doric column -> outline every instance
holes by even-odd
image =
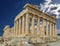
[[[18,26],[18,19],[16,22],[16,28],[17,35],[18,37],[19,26],[18,28],[19,24]]]
[[[17,36],[17,21],[15,21],[15,31],[16,31],[15,35]]]
[[[19,17],[19,37],[21,33],[21,19]]]
[[[37,28],[38,33],[39,37],[41,32],[40,31],[40,17],[38,17]]]
[[[53,25],[53,36],[55,36],[56,32],[55,33],[56,30],[54,22]]]
[[[20,37],[22,34],[22,16],[20,19]]]
[[[14,38],[16,35],[16,22],[14,20]]]
[[[22,16],[22,35],[24,35],[24,16]]]
[[[42,32],[41,30],[42,36],[46,35],[44,33],[44,19],[42,17]]]
[[[57,36],[56,29],[56,24],[54,24],[54,36]]]
[[[30,14],[26,13],[26,30],[25,34],[28,35],[29,31],[29,15]]]
[[[53,27],[51,26],[53,26],[51,22],[50,23],[50,36],[52,36],[53,31],[52,33],[53,29],[52,31]]]
[[[34,35],[35,28],[34,27],[34,15],[32,18],[32,34]]]
[[[48,36],[48,21],[46,19],[46,36]]]

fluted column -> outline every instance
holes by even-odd
[[[22,16],[22,35],[24,35],[24,16]]]
[[[38,33],[39,37],[41,32],[40,31],[40,17],[38,17],[37,28]]]
[[[16,35],[16,22],[14,22],[14,38]]]
[[[51,29],[52,31],[52,37],[54,33],[54,26],[52,22],[52,26],[51,24],[52,28]]]
[[[42,36],[46,35],[44,33],[44,19],[42,17],[42,31],[41,29]]]
[[[34,15],[32,18],[32,33],[34,36],[34,30],[35,32],[34,25]]]
[[[16,23],[16,28],[17,35],[18,37],[19,26],[18,28],[19,24],[18,26],[18,19]]]
[[[53,27],[51,26],[53,26],[51,22],[50,23],[50,36],[52,36],[53,31],[52,33],[53,29],[52,31]]]
[[[48,36],[48,21],[46,19],[46,36]]]
[[[19,17],[19,37],[21,33],[21,19]]]
[[[25,34],[28,35],[29,31],[29,15],[30,14],[26,13],[26,30]]]
[[[20,26],[21,24],[20,31],[20,37],[22,34],[22,16],[20,19],[21,20],[20,23],[21,23]]]
[[[16,31],[15,35],[17,36],[17,21],[15,21],[15,31]]]
[[[56,27],[56,23],[55,26],[55,34],[57,37]]]
[[[56,29],[56,24],[54,24],[54,36],[57,36]]]

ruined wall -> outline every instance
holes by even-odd
[[[11,38],[12,36],[12,31],[13,29],[9,27],[11,26],[7,25],[6,25],[3,31],[4,31],[3,36],[5,38]]]

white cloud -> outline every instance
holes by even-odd
[[[44,0],[46,1],[42,4],[40,4],[41,9],[44,13],[47,7],[48,8],[50,3],[53,1],[49,0]]]
[[[49,0],[45,0],[44,4],[47,5],[51,3],[53,1]]]
[[[57,11],[60,10],[60,4],[51,4],[52,0],[44,0],[46,1],[42,4],[39,5],[41,6],[39,6],[41,11],[45,12],[46,13],[54,14],[58,16],[56,16],[58,20],[59,17],[60,18],[59,14],[60,16],[60,12]]]

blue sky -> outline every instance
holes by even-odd
[[[17,14],[23,10],[23,6],[27,3],[33,4],[39,6],[40,6],[40,2],[42,4],[46,1],[44,0],[0,0],[0,34],[1,36],[3,32],[3,28],[7,25],[10,25],[12,27],[14,23],[15,16],[17,16]],[[60,30],[60,18],[58,18],[57,21],[57,30]],[[55,4],[56,3],[57,5],[60,1],[58,0],[54,0],[56,1],[52,0],[52,3]],[[54,1],[54,2],[53,3],[53,1]]]

